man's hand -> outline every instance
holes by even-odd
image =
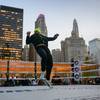
[[[54,36],[56,39],[59,35],[60,34],[55,34]]]
[[[27,33],[27,36],[30,36],[31,32],[29,30]]]

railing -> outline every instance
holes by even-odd
[[[34,72],[35,74],[34,67],[34,62],[20,61],[10,61],[9,64],[9,78],[12,77],[16,77],[15,81],[16,80],[21,80],[30,79],[30,80],[34,79]],[[73,78],[72,74],[75,73],[72,70],[72,68],[70,64],[71,63],[54,63],[53,66],[51,77],[51,78],[56,80],[58,79],[62,79],[64,80],[66,78],[70,80],[74,79]],[[100,70],[99,65],[93,64],[84,64],[80,65],[79,75],[80,74],[79,80],[83,81],[87,79],[88,80],[92,80],[90,79],[94,80],[96,78],[100,78]],[[6,80],[7,68],[7,61],[5,60],[0,60],[0,80]],[[36,70],[37,68],[36,73],[38,78],[39,78],[41,71],[41,67],[40,63],[37,63],[36,66]]]

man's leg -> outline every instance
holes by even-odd
[[[51,88],[52,87],[51,84],[50,76],[51,74],[53,63],[52,57],[51,54],[49,54],[48,59],[47,65],[48,64],[46,68],[46,73],[47,85]]]
[[[47,66],[46,71],[46,78],[49,82],[50,78],[52,68],[51,65],[49,69]]]
[[[52,69],[53,63],[52,56],[49,52],[48,57],[48,58],[46,70],[46,79],[49,80],[50,80],[50,77]]]
[[[45,48],[38,48],[37,53],[38,51],[38,53],[41,58],[41,72],[42,70],[41,74],[40,79],[44,79],[45,77],[45,73],[47,62],[47,55],[44,49]]]
[[[45,71],[46,70],[45,63],[45,62],[42,58],[41,61],[41,74],[40,79],[45,79]]]

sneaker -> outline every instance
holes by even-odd
[[[50,86],[51,84],[50,80],[47,80],[47,82]]]
[[[41,72],[40,80],[41,78],[41,80],[45,80],[45,72]]]
[[[53,88],[51,82],[48,80],[44,80],[45,86],[46,84],[49,88]]]

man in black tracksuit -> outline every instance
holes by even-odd
[[[44,78],[45,76],[48,81],[49,79],[50,81],[50,76],[53,64],[52,56],[48,47],[48,41],[52,41],[56,39],[59,35],[57,34],[53,36],[55,37],[50,37],[42,36],[44,35],[40,34],[40,30],[39,29],[35,29],[34,34],[30,36],[30,33],[32,32],[27,32],[26,43],[27,44],[28,44],[32,43],[34,46],[37,52],[41,58],[41,70],[42,70],[41,74],[40,79],[44,79],[43,78],[46,79]],[[45,75],[45,70],[46,72],[46,77]]]

